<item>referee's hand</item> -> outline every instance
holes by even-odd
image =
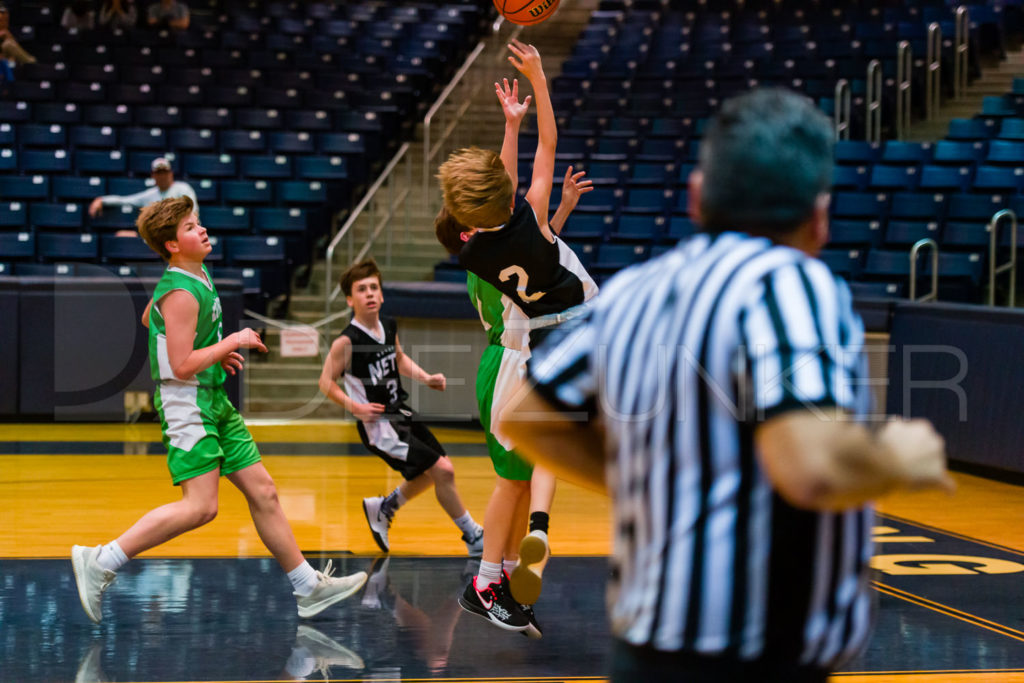
[[[955,492],[956,484],[947,470],[945,441],[929,421],[921,419],[905,420],[896,419],[887,423],[878,430],[877,439],[892,455],[896,460],[895,464],[905,486],[912,489],[927,488],[939,488],[951,493]]]

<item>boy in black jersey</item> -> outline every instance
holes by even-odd
[[[417,420],[414,411],[404,403],[408,397],[401,385],[400,374],[410,377],[438,391],[446,389],[446,379],[443,374],[428,374],[404,353],[398,339],[396,321],[380,315],[380,306],[383,302],[380,271],[372,258],[350,266],[341,276],[340,285],[353,312],[352,321],[332,345],[319,380],[320,390],[331,400],[347,409],[358,421],[358,430],[364,445],[402,475],[405,480],[389,495],[363,499],[363,508],[373,537],[382,551],[389,552],[388,531],[396,511],[407,501],[433,486],[438,501],[462,532],[470,557],[480,556],[483,545],[483,529],[466,510],[456,489],[452,463],[427,427]],[[337,382],[344,375],[345,391]]]

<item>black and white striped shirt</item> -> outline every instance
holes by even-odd
[[[872,610],[868,583],[872,514],[870,507],[837,514],[808,512],[791,507],[774,492],[755,455],[754,428],[766,419],[789,410],[839,406],[858,416],[870,409],[862,326],[845,283],[835,279],[825,265],[799,251],[746,235],[727,233],[716,236],[698,235],[662,257],[624,271],[607,284],[582,323],[559,331],[536,352],[529,369],[537,391],[560,409],[602,418],[609,446],[609,484],[615,512],[613,583],[609,594],[613,633],[627,642],[666,651],[684,651],[831,668],[856,652],[867,637]]]

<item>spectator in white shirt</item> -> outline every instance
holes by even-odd
[[[187,183],[180,181],[175,181],[169,160],[165,157],[160,157],[151,162],[152,177],[156,185],[138,193],[126,196],[114,195],[109,195],[98,197],[91,202],[88,212],[91,218],[101,214],[104,207],[121,206],[127,205],[139,208],[163,199],[187,196],[192,199],[196,214],[199,213],[196,195],[192,187]]]

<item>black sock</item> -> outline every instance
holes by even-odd
[[[547,533],[549,524],[549,514],[547,513],[538,511],[530,514],[529,527],[529,531],[532,532],[538,530]]]

